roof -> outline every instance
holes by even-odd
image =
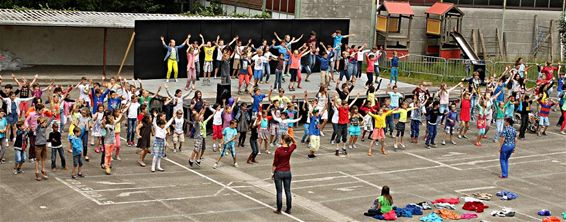
[[[398,2],[384,1],[382,5],[379,6],[377,10],[380,11],[385,10],[390,14],[395,14],[412,16],[414,13],[411,6],[408,2]]]
[[[451,3],[435,2],[431,7],[427,9],[425,13],[433,14],[438,15],[445,15],[447,12],[451,11],[459,15],[463,15],[463,12],[458,9],[453,3]]]
[[[59,26],[82,27],[111,28],[135,28],[135,20],[168,20],[191,19],[208,19],[231,18],[233,17],[220,17],[188,16],[176,14],[160,14],[138,13],[99,12],[81,11],[69,11],[47,10],[26,10],[4,9],[0,9],[0,25],[13,25],[36,26]]]

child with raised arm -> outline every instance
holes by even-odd
[[[445,146],[447,138],[454,146],[456,144],[453,139],[454,131],[459,119],[459,115],[456,109],[456,105],[455,104],[451,104],[450,106],[450,110],[448,112],[442,113],[441,114],[446,121],[444,130],[445,132],[445,136],[441,144]]]
[[[207,41],[204,47],[204,51],[205,55],[204,57],[205,61],[203,67],[203,71],[205,74],[206,79],[203,81],[203,85],[210,85],[210,78],[213,67],[213,54],[218,44],[219,38],[219,36],[217,36],[216,41],[214,46],[213,47],[211,41]],[[205,42],[204,38],[201,33],[200,35],[203,44]]]
[[[385,135],[384,128],[386,127],[385,118],[393,112],[393,110],[389,110],[385,113],[383,106],[378,112],[377,114],[372,113],[374,112],[370,112],[367,114],[374,118],[374,129],[372,135],[372,141],[369,147],[368,152],[368,156],[372,156],[372,150],[374,145],[375,147],[376,142],[379,141],[381,145],[381,154],[386,155],[385,149],[384,148],[385,144],[384,139],[385,139]]]
[[[406,126],[408,112],[415,109],[418,109],[418,107],[413,107],[409,108],[408,102],[404,102],[401,104],[401,108],[400,108],[393,112],[395,114],[399,114],[399,120],[396,125],[396,133],[394,147],[395,151],[397,150],[398,146],[401,146],[401,148],[405,148],[403,141],[404,134]]]
[[[199,167],[201,162],[200,159],[205,149],[205,140],[207,133],[206,125],[211,118],[214,117],[217,111],[214,111],[212,115],[211,115],[206,119],[204,119],[204,114],[206,109],[203,108],[199,113],[193,113],[193,126],[196,131],[194,135],[194,148],[188,161],[191,168],[195,164]]]
[[[17,129],[16,134],[15,140],[13,145],[14,149],[15,159],[14,174],[19,174],[23,173],[23,169],[22,171],[21,168],[26,158],[25,152],[27,147],[28,141],[28,132],[24,125],[24,121],[18,121],[16,124]]]
[[[213,167],[213,170],[217,168],[220,161],[224,156],[225,155],[227,150],[229,150],[232,156],[233,160],[233,165],[234,167],[238,167],[236,156],[235,141],[239,132],[236,129],[237,121],[233,120],[231,121],[230,122],[230,127],[224,129],[222,133],[223,137],[222,148],[222,150],[218,159],[215,163]]]
[[[155,172],[155,170],[164,171],[164,170],[161,166],[161,160],[165,154],[165,145],[167,130],[172,123],[174,119],[172,117],[169,121],[165,122],[165,120],[157,118],[157,114],[154,114],[153,121],[153,129],[155,137],[152,148],[151,153],[153,155],[153,159],[152,163],[151,172]]]

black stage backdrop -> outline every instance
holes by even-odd
[[[163,59],[167,51],[161,44],[160,37],[164,36],[167,45],[170,39],[175,39],[178,46],[186,39],[187,35],[191,34],[191,42],[198,41],[200,45],[201,40],[199,34],[204,36],[205,41],[215,41],[217,34],[224,40],[225,44],[229,43],[235,36],[239,36],[244,46],[251,37],[254,46],[258,47],[265,38],[270,45],[272,39],[276,39],[272,32],[276,32],[282,39],[286,33],[297,38],[302,34],[304,35],[300,42],[292,45],[294,49],[300,47],[309,37],[311,31],[316,31],[318,41],[327,44],[332,44],[331,34],[337,29],[342,30],[342,34],[349,34],[349,19],[295,19],[291,20],[271,19],[232,19],[228,20],[139,20],[135,22],[134,69],[134,74],[135,78],[146,79],[165,79],[166,65]],[[186,78],[186,47],[179,52],[179,78]],[[204,52],[200,52],[200,58],[201,65],[204,60]],[[347,39],[343,39],[343,44],[347,44]],[[278,55],[277,51],[272,51],[273,55]],[[216,49],[214,57],[216,59]]]

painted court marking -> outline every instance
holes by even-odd
[[[191,169],[168,158],[163,159],[184,169],[197,175],[229,190],[239,195],[255,202],[270,209],[275,210],[275,208],[259,200],[241,192],[218,181],[211,178],[205,175]],[[305,222],[304,221],[292,215],[282,212],[282,215],[284,215],[296,221],[303,222]]]
[[[425,157],[412,153],[408,152],[404,152],[405,154],[421,159],[443,166],[456,170],[460,171],[463,169],[456,167],[452,166],[438,161]]]

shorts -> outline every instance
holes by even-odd
[[[233,68],[235,70],[239,69],[240,67],[240,59],[236,59],[236,57],[233,61],[232,69]]]
[[[24,151],[20,149],[16,149],[14,150],[15,152],[15,160],[16,164],[20,164],[25,162],[26,158],[25,151]]]
[[[259,138],[265,140],[267,140],[268,139],[270,134],[268,128],[260,128],[259,134]]]
[[[245,82],[247,84],[249,84],[250,80],[250,76],[246,73],[240,73],[238,77],[239,77],[239,85],[240,85]]]
[[[405,129],[406,123],[404,122],[398,122],[396,125],[396,130],[401,132],[405,131]]]
[[[228,148],[230,152],[232,157],[235,158],[236,154],[235,146],[234,144],[236,143],[232,142],[230,142],[225,144],[224,143],[220,156],[223,157],[226,153],[226,151]]]
[[[373,128],[373,124],[370,122],[369,122],[365,124],[364,123],[363,130],[367,131],[371,131]]]
[[[204,138],[200,137],[195,137],[194,140],[194,147],[193,151],[198,153],[199,152],[202,150],[203,150]]]
[[[311,134],[309,143],[310,147],[309,150],[314,153],[318,151],[320,147],[320,136],[312,135]]]
[[[336,61],[340,59],[341,57],[341,49],[340,47],[336,49],[335,52],[334,57],[334,61]]]
[[[297,81],[297,77],[298,69],[290,69],[289,71],[291,75],[290,80],[290,82],[295,82]]]
[[[269,128],[271,129],[270,131],[272,132],[270,132],[272,136],[276,136],[278,131],[279,131],[279,127],[278,124],[271,124],[273,125]]]
[[[212,61],[205,61],[203,65],[203,72],[212,72],[213,66]]]
[[[183,133],[179,134],[177,133],[173,133],[173,143],[182,142],[180,143],[185,142],[185,138]]]
[[[222,139],[222,125],[213,125],[213,136],[212,138],[213,140],[218,139]]]
[[[80,155],[73,155],[73,167],[82,167],[83,165],[82,159],[82,155],[78,154]]]
[[[540,116],[539,119],[539,125],[542,126],[547,126],[551,125],[549,123],[549,118],[546,116]]]
[[[221,62],[221,60],[214,60],[214,67],[216,68],[220,68]]]
[[[446,124],[445,129],[446,134],[453,135],[453,132],[455,128],[455,126],[450,126],[447,125]]]
[[[46,145],[35,145],[35,151],[36,161],[46,160],[47,158],[47,150]]]
[[[260,80],[262,77],[262,70],[255,70],[254,68],[253,74],[253,78],[256,80]]]
[[[372,135],[372,139],[375,140],[381,140],[385,138],[385,136],[384,129],[380,128],[377,128],[373,130]]]
[[[486,129],[484,128],[480,128],[482,129],[478,129],[478,135],[482,136],[485,135],[486,131]]]
[[[350,125],[348,131],[350,136],[360,136],[361,134],[361,130],[360,126],[358,126]]]
[[[9,125],[13,125],[17,123],[18,119],[18,117],[17,113],[12,112],[12,113],[6,115],[7,121],[7,122]]]

